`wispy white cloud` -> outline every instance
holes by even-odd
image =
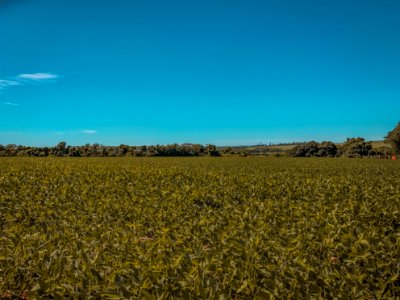
[[[16,86],[21,84],[20,82],[12,80],[1,80],[0,78],[0,89],[3,89],[10,86]]]
[[[17,103],[8,102],[4,102],[3,104],[9,106],[19,106],[19,104]]]
[[[60,75],[49,73],[33,73],[29,74],[21,74],[17,76],[18,79],[29,80],[37,81],[41,81],[53,79],[57,79],[59,76]]]
[[[13,77],[9,77],[9,79],[0,79],[0,90],[3,90],[9,87],[13,86],[30,85],[38,83],[47,82],[52,82],[61,76],[51,73],[24,73]]]
[[[96,130],[88,129],[84,129],[86,130],[81,130],[82,133],[87,134],[95,134],[98,132]]]

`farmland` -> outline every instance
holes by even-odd
[[[0,158],[0,298],[58,299],[71,298],[100,299],[312,299],[350,298],[355,299],[392,299],[400,296],[400,163],[396,161],[359,159],[236,157],[166,158]]]

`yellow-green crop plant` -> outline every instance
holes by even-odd
[[[400,162],[366,159],[312,159],[243,157],[223,158],[0,158],[0,298],[11,299],[288,299],[400,299]]]

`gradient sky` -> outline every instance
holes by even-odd
[[[231,145],[316,140],[342,141],[347,137],[361,136],[370,139],[381,139],[400,119],[400,0],[266,0],[262,1],[240,0],[163,1],[159,0],[140,1],[134,0],[0,0],[0,144],[53,145],[62,140],[74,145],[96,142],[109,145],[129,144],[133,145],[193,142]]]

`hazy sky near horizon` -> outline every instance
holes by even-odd
[[[129,144],[206,143],[229,145],[316,140],[342,141],[347,137],[361,136],[369,139],[381,139],[400,119],[400,0],[374,0],[259,0],[146,1],[126,0],[111,1],[87,0],[0,0],[0,144],[53,145],[63,140],[71,144],[99,143],[108,145]]]

